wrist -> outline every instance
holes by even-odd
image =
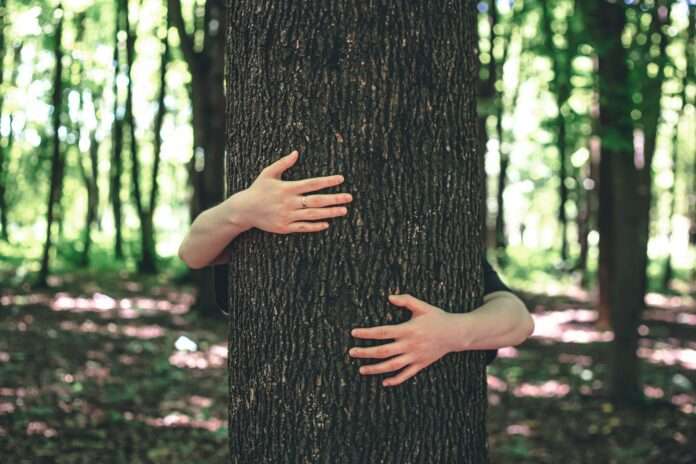
[[[246,190],[241,190],[228,197],[223,203],[224,215],[226,224],[237,229],[241,232],[240,233],[253,228],[248,211],[249,209],[247,203]]]
[[[448,336],[450,348],[452,352],[458,352],[472,349],[473,340],[472,337],[475,320],[475,315],[472,313],[451,313],[452,321],[449,325],[450,330]]]

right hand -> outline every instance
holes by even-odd
[[[245,223],[250,227],[255,227],[268,232],[283,234],[299,232],[316,232],[328,229],[328,221],[314,222],[317,220],[347,215],[347,208],[338,205],[351,202],[353,197],[348,193],[305,195],[303,193],[339,185],[345,180],[342,175],[336,175],[292,181],[283,181],[280,176],[297,161],[299,154],[296,150],[264,168],[250,187],[240,192],[240,202]],[[303,196],[306,205],[304,209],[302,202]]]

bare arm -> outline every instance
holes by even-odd
[[[533,334],[534,328],[534,321],[525,304],[513,293],[506,291],[497,291],[484,295],[484,304],[471,312],[455,314],[450,340],[453,340],[454,351],[492,349],[520,344]]]
[[[281,180],[282,173],[293,165],[297,161],[299,154],[294,151],[263,169],[251,186],[234,194],[219,204],[204,211],[196,217],[178,250],[179,257],[191,268],[196,269],[211,265],[226,263],[231,259],[228,244],[243,232],[255,227],[268,232],[283,234],[302,232],[318,232],[328,228],[329,222],[316,220],[347,215],[347,208],[334,205],[352,202],[352,196],[346,193],[332,194],[302,195],[306,193],[338,185],[344,181],[342,176],[336,175],[292,181]]]
[[[192,269],[198,269],[210,265],[221,264],[230,260],[229,251],[227,245],[239,235],[252,227],[245,220],[240,204],[243,200],[243,191],[232,195],[226,200],[216,206],[204,211],[197,216],[180,246],[178,252],[179,257]]]

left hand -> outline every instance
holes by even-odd
[[[383,386],[393,386],[398,385],[453,350],[451,330],[454,324],[452,319],[455,315],[416,298],[408,294],[389,295],[389,299],[392,304],[412,311],[412,318],[404,323],[366,328],[356,328],[350,332],[354,337],[364,339],[396,339],[391,343],[370,347],[355,347],[349,350],[349,356],[361,358],[392,358],[383,362],[360,367],[361,374],[375,374],[393,371],[408,366],[396,375],[383,381]]]

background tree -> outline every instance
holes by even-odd
[[[225,120],[224,122],[225,100],[223,89],[224,61],[224,32],[226,28],[226,10],[224,0],[206,0],[201,8],[195,3],[193,31],[189,33],[182,11],[181,0],[168,0],[167,4],[171,23],[177,30],[179,36],[181,49],[191,75],[191,83],[188,90],[192,107],[192,122],[194,138],[193,154],[187,166],[192,188],[190,211],[191,220],[199,214],[223,200],[223,181],[220,175],[223,169]],[[216,286],[223,291],[219,301],[226,301],[225,291],[227,283],[226,268],[222,267],[219,273],[214,273],[212,269],[206,268],[192,272],[197,288],[197,300],[195,306],[201,314],[212,316],[220,316],[215,292]]]
[[[52,145],[51,174],[46,217],[46,235],[38,280],[39,285],[45,285],[49,270],[50,256],[52,241],[52,227],[55,217],[55,212],[57,205],[61,198],[64,168],[64,156],[61,150],[60,140],[63,82],[63,66],[62,62],[63,56],[62,42],[63,26],[63,11],[62,6],[60,2],[55,12],[56,24],[53,38],[54,42],[54,49],[53,54],[55,65],[52,100]]]
[[[113,60],[113,83],[112,90],[113,96],[112,154],[110,174],[110,189],[109,193],[114,220],[114,229],[115,235],[114,250],[116,258],[121,260],[124,256],[123,247],[123,226],[122,199],[123,155],[124,122],[125,112],[120,95],[119,76],[123,75],[122,55],[121,51],[125,44],[124,15],[127,15],[128,4],[127,0],[118,0],[114,2],[115,14]]]

